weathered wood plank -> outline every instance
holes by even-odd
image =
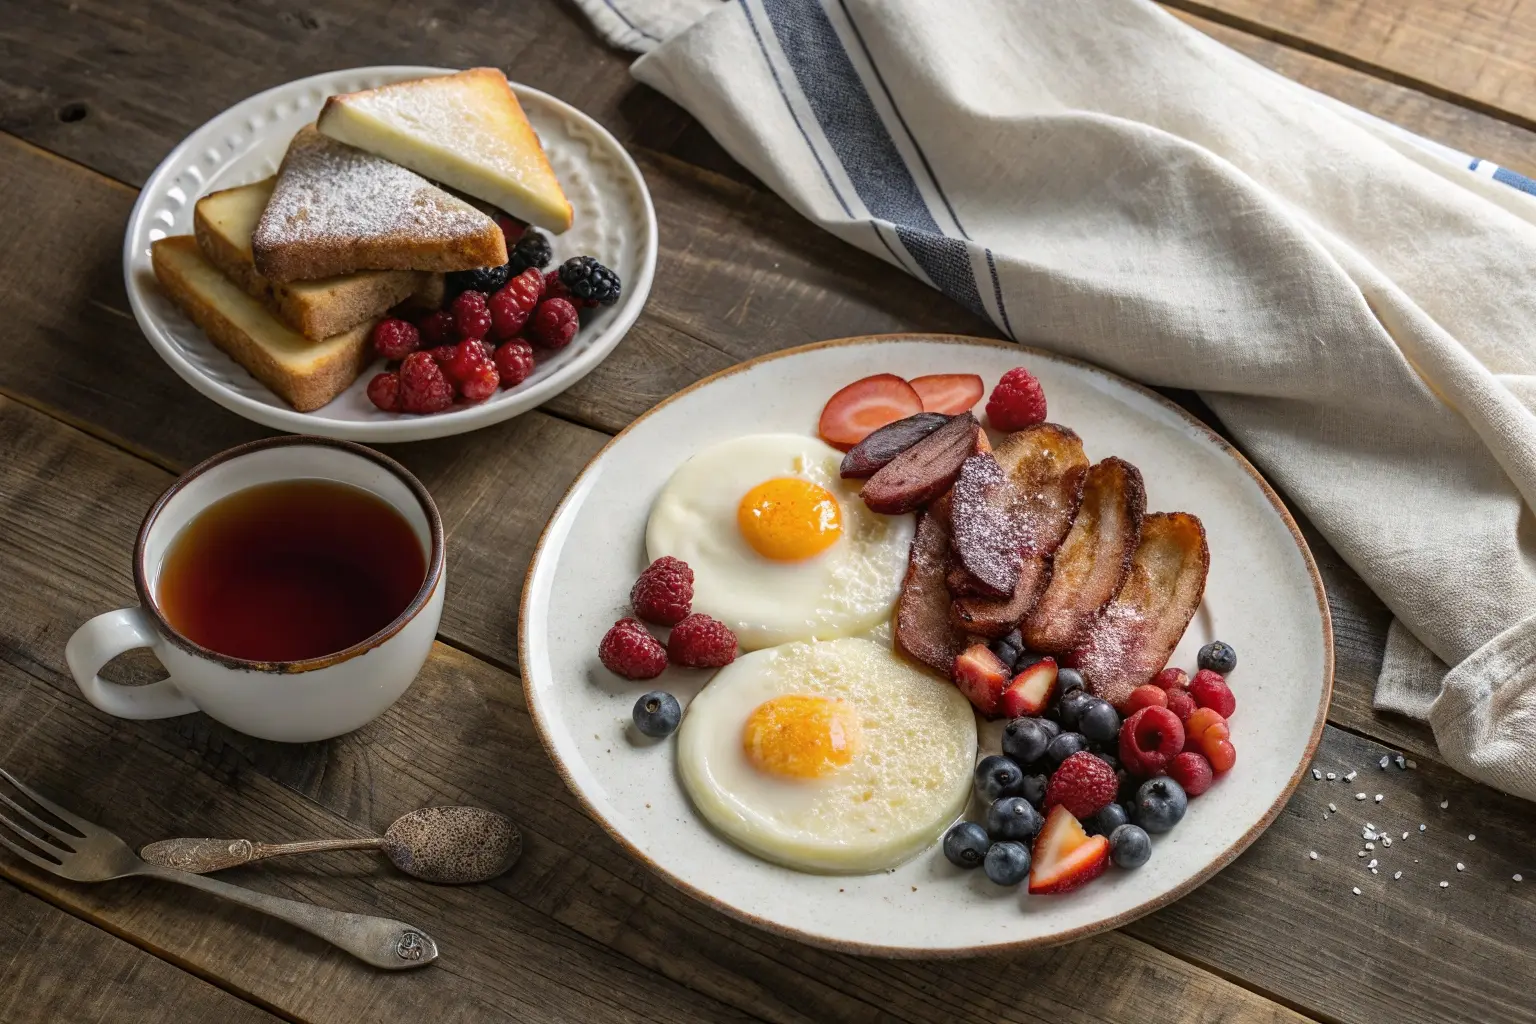
[[[84,704],[62,666],[61,645],[74,624],[92,612],[131,600],[127,553],[143,507],[170,478],[165,472],[14,403],[0,400],[0,434],[18,457],[0,466],[0,573],[9,581],[0,598],[0,762],[135,844],[177,833],[290,838],[379,830],[406,810],[434,802],[472,802],[508,813],[526,830],[525,860],[508,876],[484,888],[431,887],[405,881],[378,859],[356,855],[272,863],[231,877],[265,891],[406,918],[433,932],[447,950],[443,963],[411,983],[385,979],[278,925],[149,883],[89,887],[63,886],[0,856],[0,873],[295,1016],[318,1020],[359,998],[403,1016],[430,1006],[444,1017],[548,1019],[553,1005],[570,1003],[566,1019],[627,1018],[639,1006],[666,1019],[928,1021],[954,1014],[1010,1020],[1188,1020],[1190,1012],[1292,1020],[1285,1009],[1136,940],[1115,934],[1063,949],[988,961],[949,964],[898,963],[830,954],[754,931],[696,903],[651,876],[586,816],[555,773],[532,729],[516,678],[452,648],[439,646],[421,677],[395,707],[360,732],[329,743],[296,747],[251,740],[198,716],[145,724],[111,719]],[[154,678],[154,666],[141,660],[116,663],[108,674],[125,683]]]
[[[1527,128],[1536,127],[1536,4],[1529,0],[1489,0],[1472,4],[1443,0],[1166,0],[1170,5],[1224,20],[1254,34],[1267,36],[1385,77],[1416,86],[1467,106],[1480,109]]]
[[[217,1024],[274,1024],[279,1019],[253,1005],[5,882],[0,880],[0,1004],[0,1019],[11,1024],[70,1024],[111,1020],[115,1024],[159,1024],[164,1021]]]

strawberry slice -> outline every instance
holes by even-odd
[[[1039,716],[1045,711],[1055,690],[1057,679],[1057,664],[1053,658],[1046,657],[1017,674],[1002,694],[1002,709],[1005,716],[1010,718]]]
[[[985,393],[982,377],[972,374],[938,374],[918,377],[907,381],[921,399],[923,411],[955,415],[972,409]]]
[[[1079,821],[1064,806],[1058,805],[1051,809],[1033,847],[1028,889],[1031,894],[1065,893],[1076,889],[1098,877],[1104,872],[1109,861],[1109,842],[1105,836],[1089,836]]]
[[[818,426],[819,435],[828,443],[844,451],[849,450],[878,428],[924,411],[922,399],[905,380],[892,374],[877,374],[854,382],[835,393],[822,410]]]
[[[1001,709],[1004,692],[1009,683],[1009,675],[1006,665],[984,644],[973,644],[956,657],[951,668],[951,677],[956,686],[963,692],[977,710],[989,717],[995,717]]]

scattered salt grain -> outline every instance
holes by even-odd
[[[1471,841],[1475,841],[1476,837],[1475,834],[1469,834],[1467,838],[1469,842]]]
[[[1406,762],[1407,769],[1417,769],[1417,764],[1415,760],[1409,759]]]
[[[1418,831],[1422,833],[1426,831],[1426,825],[1422,823],[1418,825]]]
[[[1405,769],[1407,763],[1403,755],[1400,754],[1395,756],[1394,760],[1396,765],[1399,770]]]
[[[1326,773],[1326,780],[1332,781],[1337,779],[1337,774],[1334,772],[1330,772]]]
[[[1379,761],[1379,765],[1382,770],[1386,769],[1389,763],[1390,759],[1389,755],[1383,755]]]
[[[1394,880],[1399,880],[1402,876],[1402,871],[1400,870],[1395,872],[1392,876]]]
[[[1374,801],[1378,803],[1382,802],[1384,798],[1384,794],[1376,794],[1374,797]]]
[[[1309,858],[1316,861],[1319,857],[1318,853],[1314,850],[1315,851],[1309,851]]]
[[[1407,831],[1403,831],[1401,839],[1405,840],[1408,838],[1410,833]]]
[[[1440,809],[1448,809],[1449,803],[1448,798],[1440,803]]]
[[[1512,876],[1514,882],[1523,882],[1522,874],[1517,873]]]
[[[1392,838],[1388,836],[1384,836],[1381,841],[1384,847],[1390,847],[1393,842]]]
[[[1371,825],[1367,824],[1362,832],[1362,838],[1369,841],[1379,838],[1379,834],[1373,831]]]
[[[1364,847],[1368,850],[1374,850],[1376,845],[1372,842],[1367,842]]]
[[[1379,862],[1376,858],[1372,858],[1367,864],[1367,868],[1372,869],[1376,868]]]
[[[1337,807],[1332,801],[1328,805],[1328,810],[1331,812],[1337,812]]]
[[[1374,867],[1370,868],[1370,870],[1373,875],[1374,875],[1379,873],[1378,869]]]
[[[1356,794],[1355,797],[1358,801],[1363,801],[1367,798],[1367,794],[1362,792]]]
[[[1465,871],[1465,865],[1459,861],[1456,865],[1456,869],[1459,871]]]
[[[1373,823],[1367,822],[1364,826],[1365,829],[1370,830],[1375,830],[1375,827]]]
[[[1442,888],[1448,888],[1450,882],[1442,880],[1438,885]]]
[[[1320,780],[1323,778],[1322,773],[1320,770],[1314,768],[1312,771],[1312,774],[1315,780]]]
[[[1344,776],[1344,781],[1353,781],[1358,774],[1358,771],[1352,770]]]
[[[1366,857],[1366,851],[1362,850],[1357,852],[1357,857],[1362,858]]]
[[[1352,891],[1354,895],[1361,895],[1361,891],[1359,887],[1352,887]]]

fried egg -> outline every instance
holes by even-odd
[[[842,454],[818,439],[797,434],[750,435],[722,442],[695,455],[675,471],[652,506],[645,537],[650,560],[669,555],[686,561],[694,571],[693,609],[724,621],[737,635],[743,650],[755,650],[795,640],[835,638],[863,633],[889,617],[898,596],[914,527],[913,516],[883,516],[870,511],[858,496],[860,481],[844,481],[837,475]]]
[[[893,867],[931,845],[962,812],[970,796],[977,745],[975,718],[969,703],[956,687],[906,663],[887,646],[860,637],[828,641],[797,642],[747,654],[719,671],[689,706],[677,736],[678,769],[685,789],[700,814],[729,839],[757,856],[797,869],[825,873],[869,873]]]

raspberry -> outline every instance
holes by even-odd
[[[667,652],[637,619],[625,618],[616,622],[603,637],[598,648],[599,659],[605,667],[624,678],[634,680],[650,679],[659,675],[667,666]]]
[[[1106,761],[1084,750],[1069,755],[1051,776],[1047,786],[1043,809],[1047,811],[1058,804],[1080,819],[1092,815],[1113,801],[1118,791],[1118,779],[1115,771]]]
[[[1180,753],[1170,760],[1165,772],[1183,787],[1188,797],[1199,796],[1209,789],[1214,780],[1214,774],[1210,762],[1199,753],[1186,751]]]
[[[1185,744],[1185,731],[1177,716],[1167,709],[1153,706],[1143,708],[1126,719],[1121,729],[1118,747],[1121,764],[1133,775],[1154,776],[1162,772],[1169,760],[1183,749]]]
[[[567,300],[555,298],[540,302],[526,328],[526,332],[533,342],[548,349],[560,349],[570,342],[579,327],[576,308]]]
[[[454,402],[454,390],[431,354],[418,351],[407,356],[400,369],[400,406],[403,411],[420,414],[433,413],[448,408]]]
[[[686,667],[703,668],[721,667],[735,660],[737,643],[735,634],[723,623],[707,615],[696,613],[689,615],[674,627],[667,645],[667,652],[672,662]]]
[[[485,295],[479,291],[463,291],[451,302],[451,310],[457,335],[461,339],[479,339],[485,337],[492,327],[492,316],[487,306]]]
[[[489,305],[493,320],[492,337],[498,340],[506,340],[517,336],[524,328],[529,318],[539,303],[544,287],[544,279],[538,270],[532,269],[520,273],[492,296]]]
[[[506,247],[510,255],[518,241],[527,229],[527,225],[508,215],[503,213],[496,215],[493,219],[502,232]]]
[[[1231,717],[1236,708],[1236,701],[1226,681],[1219,673],[1206,669],[1201,669],[1196,674],[1189,686],[1190,695],[1198,706],[1214,710],[1225,719]]]
[[[1046,399],[1038,380],[1023,367],[1017,367],[1006,372],[991,394],[985,410],[992,427],[1000,431],[1011,432],[1045,420],[1047,413]]]
[[[1198,707],[1186,688],[1179,687],[1167,690],[1167,707],[1183,722],[1187,722]]]
[[[549,264],[553,258],[552,247],[547,237],[537,230],[527,229],[509,250],[510,263],[514,272],[520,273],[529,268],[541,270]]]
[[[371,402],[378,408],[384,411],[397,412],[401,410],[400,399],[401,380],[398,373],[383,372],[376,375],[367,385],[367,395]]]
[[[622,290],[619,276],[590,256],[579,256],[566,261],[559,269],[560,278],[573,295],[584,300],[589,300],[602,305],[611,305],[620,298]]]
[[[392,360],[401,359],[419,348],[421,344],[420,333],[416,327],[401,319],[391,317],[381,320],[371,331],[371,342],[376,352],[385,359]]]
[[[446,363],[442,364],[442,368],[450,381],[457,385],[461,384],[476,372],[479,367],[486,364],[488,360],[484,344],[480,340],[467,338],[451,348],[451,353]]]
[[[467,339],[460,344],[460,349],[447,371],[457,387],[459,394],[468,402],[479,402],[487,399],[497,391],[500,381],[500,376],[495,364],[486,356],[484,344],[474,339]]]
[[[425,350],[439,367],[446,368],[457,352],[457,343],[449,343]]]
[[[654,561],[638,578],[631,591],[630,600],[636,614],[646,621],[665,626],[675,626],[690,614],[694,575],[687,563],[672,556],[664,556]]]
[[[1188,674],[1182,669],[1174,667],[1167,667],[1157,674],[1152,680],[1152,684],[1164,690],[1187,687],[1189,680]]]
[[[431,348],[454,342],[456,337],[453,315],[448,310],[440,309],[427,314],[417,321],[417,326],[420,333],[421,343],[424,347]]]
[[[504,343],[495,350],[494,363],[499,373],[501,386],[509,388],[514,387],[528,378],[535,368],[533,350],[528,343],[519,339],[515,339]]]
[[[1151,683],[1134,688],[1118,710],[1124,715],[1130,715],[1144,707],[1168,707],[1167,692]]]

